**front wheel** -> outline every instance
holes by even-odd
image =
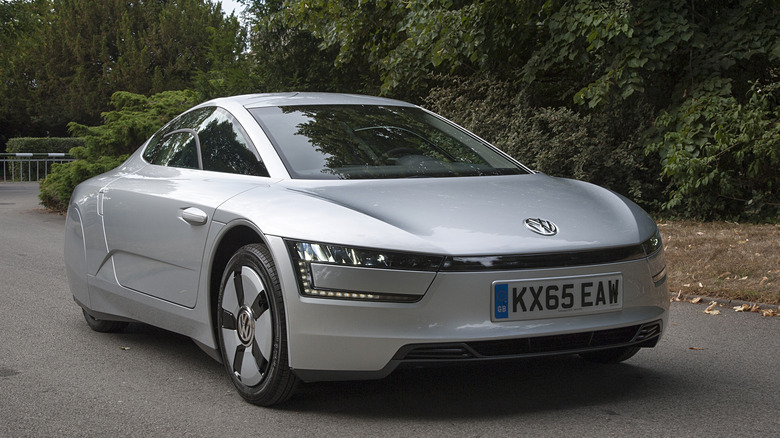
[[[249,402],[263,406],[267,406],[283,402],[291,396],[299,380],[289,369],[285,311],[278,277],[269,252],[264,245],[252,244],[240,248],[227,264],[221,283],[217,312],[218,335],[223,362],[232,381],[241,396]]]

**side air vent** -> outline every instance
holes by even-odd
[[[474,356],[465,346],[451,345],[435,346],[417,346],[412,348],[403,354],[402,359],[409,360],[455,360],[473,358]]]
[[[661,324],[658,322],[654,322],[656,323],[647,324],[641,327],[639,331],[636,336],[635,341],[643,341],[660,335],[661,331]]]

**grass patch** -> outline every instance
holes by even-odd
[[[658,221],[665,247],[670,292],[733,299],[770,304],[780,304],[780,224],[762,224],[758,225],[723,222]]]

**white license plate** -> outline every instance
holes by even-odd
[[[496,321],[507,321],[565,316],[576,314],[594,313],[621,309],[623,301],[623,281],[621,273],[611,273],[584,276],[564,277],[523,280],[496,281],[492,285],[491,308],[491,320]]]

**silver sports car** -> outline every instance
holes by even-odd
[[[83,183],[74,190],[67,218],[65,257],[70,288],[91,329],[107,332],[121,330],[130,320],[146,323],[188,336],[213,357],[222,361],[240,395],[250,402],[265,406],[287,400],[299,382],[382,378],[400,366],[466,362],[576,353],[588,360],[611,363],[626,360],[643,347],[654,347],[668,325],[669,301],[662,244],[656,224],[641,208],[622,196],[590,184],[534,172],[476,136],[433,113],[405,102],[365,96],[315,93],[290,93],[240,96],[213,100],[196,106],[164,126],[120,167]]]

